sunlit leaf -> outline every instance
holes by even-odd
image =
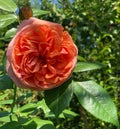
[[[30,112],[34,110],[37,106],[37,104],[35,103],[29,103],[25,105],[20,108],[20,111],[23,112]]]
[[[96,117],[104,121],[109,122],[117,126],[118,126],[118,120],[117,113],[115,105],[110,97],[106,91],[100,86],[96,83],[92,81],[86,81],[84,82],[74,82],[73,84],[74,88],[74,92],[78,99],[81,105],[89,112]]]
[[[0,95],[0,100],[5,99],[5,97],[7,97],[9,93],[5,93],[4,95],[4,93]]]
[[[33,16],[39,16],[49,14],[49,12],[47,11],[35,9],[32,9],[33,13]]]
[[[0,105],[12,104],[13,102],[13,100],[11,98],[10,100],[6,100],[0,101]]]
[[[72,119],[80,115],[70,110],[66,109],[62,112],[62,115],[61,113],[59,117],[62,118],[68,118]]]
[[[12,38],[15,34],[17,29],[15,28],[11,28],[13,29],[8,30],[5,35],[5,38]]]
[[[0,15],[0,29],[1,29],[7,26],[16,21],[17,17],[13,14],[8,14],[4,15]]]
[[[0,0],[0,9],[10,12],[15,12],[15,11],[17,7],[15,3],[14,4],[13,0]]]
[[[74,70],[74,72],[81,72],[93,70],[102,68],[104,65],[99,63],[95,63],[83,62],[78,62],[76,65],[76,66]]]
[[[0,117],[0,122],[8,123],[7,122],[9,123],[10,121],[10,115],[6,115],[8,116]],[[17,118],[15,114],[12,114],[12,119],[13,121],[17,121]],[[0,128],[0,129],[4,129],[2,128]],[[8,127],[8,129],[9,129],[9,128]]]
[[[43,99],[37,103],[38,108],[37,106],[38,109],[42,109],[44,111],[45,117],[48,117],[50,112],[50,110],[46,104],[44,99]]]
[[[10,116],[6,116],[4,117],[0,117],[0,122],[9,122],[10,120]]]

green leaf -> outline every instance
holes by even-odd
[[[25,105],[20,108],[20,111],[23,112],[30,112],[34,110],[37,106],[37,104],[35,103],[29,103]]]
[[[49,124],[46,124],[44,125],[40,128],[37,129],[56,129],[53,125]]]
[[[13,102],[13,100],[11,98],[10,100],[6,100],[0,101],[0,105],[8,104],[12,104]]]
[[[69,84],[71,84],[71,80],[69,80],[62,85],[54,89],[43,92],[45,93],[45,101],[47,105],[51,110],[54,114],[55,112],[56,117],[58,117],[61,112],[68,106],[71,100],[73,92],[72,85]]]
[[[6,122],[4,123],[9,122],[10,122],[10,116],[6,116],[4,117],[0,117],[0,122]]]
[[[38,108],[37,106],[38,109],[42,109],[44,111],[45,117],[48,117],[50,112],[50,110],[46,104],[44,99],[43,99],[37,103]]]
[[[8,30],[5,35],[5,38],[12,38],[15,34],[17,29],[15,28],[11,28],[13,29]]]
[[[83,62],[78,62],[76,65],[76,66],[74,70],[74,72],[81,72],[93,70],[102,68],[104,65],[99,63],[95,63]]]
[[[13,83],[11,79],[10,79],[8,75],[2,75],[4,76],[0,76],[0,90],[13,89]]]
[[[55,129],[55,127],[54,127],[52,122],[48,120],[42,120],[39,118],[35,118],[31,119],[31,120],[27,122],[23,125],[24,129]]]
[[[10,122],[10,116],[8,115],[4,117],[0,117],[0,122],[5,122],[3,123]],[[15,114],[12,114],[12,119],[13,121],[17,121],[17,118]],[[0,127],[0,129],[1,129],[1,128]],[[2,129],[3,129],[3,128],[2,127]],[[9,128],[8,127],[8,129],[9,129]]]
[[[89,112],[96,117],[104,121],[109,122],[117,126],[119,125],[118,120],[116,108],[112,100],[106,91],[100,86],[96,83],[92,81],[87,81],[83,82],[74,82],[73,84],[74,88],[74,92],[78,99],[81,105]]]
[[[26,99],[30,99],[28,98],[33,96],[33,93],[29,92],[17,98],[17,102],[20,103],[26,100]]]
[[[6,96],[7,97],[9,93],[8,92],[6,93],[4,95],[4,93],[0,95],[0,102],[3,98],[4,100]]]
[[[12,122],[10,122],[0,127],[0,129],[22,129],[22,127],[18,122],[14,121]]]
[[[16,15],[12,14],[7,14],[5,15],[0,15],[0,29],[7,27],[7,26],[16,21],[17,18]]]
[[[32,9],[33,13],[33,16],[39,16],[49,14],[49,12],[47,11],[35,9]]]
[[[10,12],[15,12],[16,8],[17,10],[17,5],[12,1],[14,0],[0,0],[0,9]]]
[[[65,109],[62,114],[61,113],[59,117],[62,118],[68,118],[72,119],[80,115],[70,110],[66,109]]]
[[[1,111],[0,114],[0,118],[3,117],[8,116],[10,113],[6,111]]]

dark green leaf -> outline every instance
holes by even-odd
[[[93,70],[103,68],[101,67],[105,66],[99,63],[94,63],[82,62],[78,62],[76,65],[76,66],[74,70],[74,72],[81,72]]]
[[[13,83],[11,79],[10,79],[8,75],[2,75],[4,76],[0,76],[0,90],[13,89]]]
[[[46,103],[53,113],[55,113],[56,117],[58,117],[61,112],[68,106],[71,100],[73,92],[72,86],[69,84],[71,84],[71,80],[68,81],[62,85],[56,88],[51,90],[45,91],[45,101]]]
[[[1,111],[0,113],[0,117],[4,117],[9,115],[10,113],[6,111]]]
[[[15,3],[14,4],[13,0],[0,0],[0,9],[10,12],[15,12],[15,11],[17,7]]]
[[[13,14],[8,14],[4,15],[0,15],[0,29],[1,29],[7,26],[16,21],[17,17]]]
[[[42,120],[40,118],[34,118],[23,125],[24,129],[55,129],[55,127],[53,126],[53,123],[51,121],[48,121],[48,120]],[[48,127],[48,128],[47,128]],[[50,128],[49,128],[50,127]]]
[[[112,100],[106,91],[100,86],[96,83],[92,81],[87,81],[83,82],[74,82],[73,84],[74,88],[74,92],[78,99],[81,105],[89,112],[96,117],[104,121],[109,122],[117,126],[118,126],[118,121],[116,108]]]
[[[49,124],[46,124],[44,125],[38,129],[56,129],[53,125]]]
[[[3,71],[4,70],[4,66],[0,65],[0,71]]]
[[[22,129],[22,127],[18,122],[14,121],[12,122],[10,122],[0,127],[0,129]]]
[[[4,123],[9,122],[10,122],[10,116],[6,116],[4,117],[0,117],[0,122],[6,122]]]

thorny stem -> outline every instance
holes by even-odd
[[[14,113],[14,109],[16,102],[16,96],[17,88],[15,84],[13,85],[14,91],[13,101],[11,107],[11,108],[10,121],[14,121],[12,120],[12,116]]]

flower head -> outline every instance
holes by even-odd
[[[70,76],[74,68],[77,61],[77,55],[78,51],[71,37],[68,32],[64,31],[63,27],[59,24],[46,21],[37,19],[38,18],[31,17],[30,19],[26,20],[23,21],[19,27],[17,32],[13,39],[11,41],[8,46],[7,53],[7,65],[6,67],[8,74],[11,78],[16,84],[18,86],[23,88],[27,88],[35,90],[45,90],[57,87],[59,86],[67,80]]]

